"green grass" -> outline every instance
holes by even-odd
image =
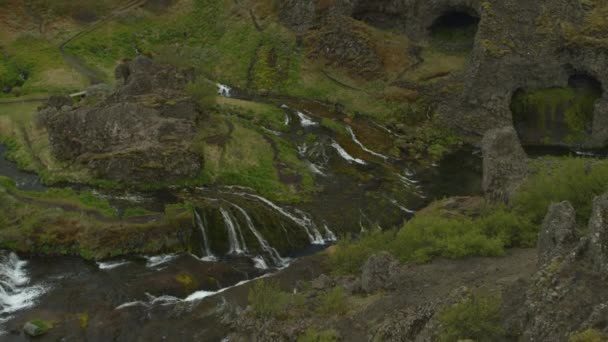
[[[297,342],[334,342],[338,341],[337,333],[333,330],[328,330],[318,331],[318,329],[308,328],[305,333],[298,337]]]
[[[288,131],[289,127],[285,125],[285,114],[283,110],[274,105],[267,104],[243,100],[223,97],[218,97],[216,101],[222,112],[234,113],[240,117],[250,120],[254,124],[260,125],[269,129],[280,132]]]
[[[248,301],[255,316],[262,318],[270,318],[279,315],[287,306],[289,301],[287,293],[281,291],[277,283],[270,281],[262,280],[254,283],[253,287],[250,290],[248,296]]]
[[[339,287],[336,287],[322,294],[319,299],[319,304],[317,308],[317,312],[323,315],[330,316],[335,316],[333,315],[341,316],[347,313],[348,307],[347,298],[343,288]]]

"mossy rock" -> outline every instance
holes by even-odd
[[[49,330],[53,328],[53,322],[38,319],[27,322],[23,328],[24,333],[30,336],[35,337],[40,336],[46,334]]]

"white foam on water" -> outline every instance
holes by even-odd
[[[37,299],[47,291],[46,287],[42,285],[31,285],[29,277],[26,270],[27,261],[20,260],[15,253],[6,254],[0,255],[0,324],[9,320],[12,313],[31,307],[35,304]],[[6,333],[0,328],[0,335]]]
[[[176,254],[164,254],[166,255],[148,256],[144,256],[147,261],[146,266],[149,268],[155,268],[159,266],[161,266],[177,258],[179,256]]]
[[[232,88],[226,85],[218,83],[216,85],[218,89],[217,91],[218,95],[220,95],[226,97],[231,97]]]
[[[331,242],[335,242],[338,240],[335,234],[335,233],[332,232],[327,225],[328,224],[324,224],[324,228],[326,236],[326,240]]]
[[[125,265],[130,263],[130,261],[126,260],[117,260],[115,261],[97,262],[97,265],[100,270],[109,270],[117,268]]]
[[[364,161],[360,159],[356,158],[352,156],[337,143],[337,142],[333,141],[331,145],[338,153],[343,159],[350,163],[356,163],[361,165],[365,165],[368,164]]]
[[[369,149],[360,142],[356,136],[354,132],[350,126],[346,126],[346,128],[350,135],[352,140],[362,149],[367,152],[373,155],[381,158],[385,160],[389,160],[389,157]]]
[[[285,114],[285,118],[284,123],[285,126],[289,126],[290,122],[291,122],[290,117],[288,114]]]
[[[309,168],[312,173],[322,176],[326,176],[327,175],[323,172],[321,167],[309,162],[308,165]]]
[[[298,111],[297,114],[300,119],[301,125],[304,127],[318,126],[320,124],[312,120],[312,118]]]
[[[261,270],[266,270],[270,268],[262,256],[257,256],[253,258],[252,259],[254,263],[254,267]]]

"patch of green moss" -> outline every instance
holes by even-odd
[[[572,143],[579,142],[589,134],[593,118],[595,101],[601,97],[601,92],[590,87],[575,88],[570,86],[540,89],[528,91],[520,91],[515,94],[512,101],[511,108],[516,125],[521,124],[525,125],[527,129],[536,131],[541,138],[543,143],[552,142],[559,142],[562,138],[565,142]],[[566,128],[566,132],[559,132],[558,123],[562,123]]]

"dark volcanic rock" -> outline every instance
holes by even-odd
[[[589,224],[589,253],[591,257],[593,265],[599,270],[603,272],[608,272],[608,194],[594,198],[592,212]]]
[[[513,127],[509,126],[503,128],[491,130],[486,133],[482,141],[483,163],[483,181],[482,186],[487,199],[491,202],[508,202],[515,191],[521,184],[528,172],[527,157],[520,143],[516,132]]]
[[[576,215],[575,210],[569,202],[564,202],[551,204],[542,225],[542,229],[538,238],[538,249],[539,259],[538,257],[539,269],[548,263],[555,257],[564,253],[564,248],[573,242],[575,238],[576,222]]]
[[[74,109],[65,107],[57,108],[58,100],[53,102],[40,112],[40,120],[48,129],[50,143],[53,155],[58,159],[64,161],[75,161],[87,166],[96,177],[130,183],[143,183],[157,181],[171,182],[196,176],[200,171],[202,162],[201,157],[192,151],[191,145],[196,129],[197,122],[203,116],[195,101],[183,95],[184,87],[193,80],[192,73],[179,71],[172,67],[158,65],[146,57],[138,57],[133,61],[117,67],[117,75],[122,79],[124,84],[108,97],[94,105],[83,105]]]
[[[395,286],[395,277],[399,271],[399,262],[390,254],[386,252],[381,252],[370,257],[363,266],[361,280],[361,287],[364,292],[369,293],[373,293],[381,290],[390,289]]]

